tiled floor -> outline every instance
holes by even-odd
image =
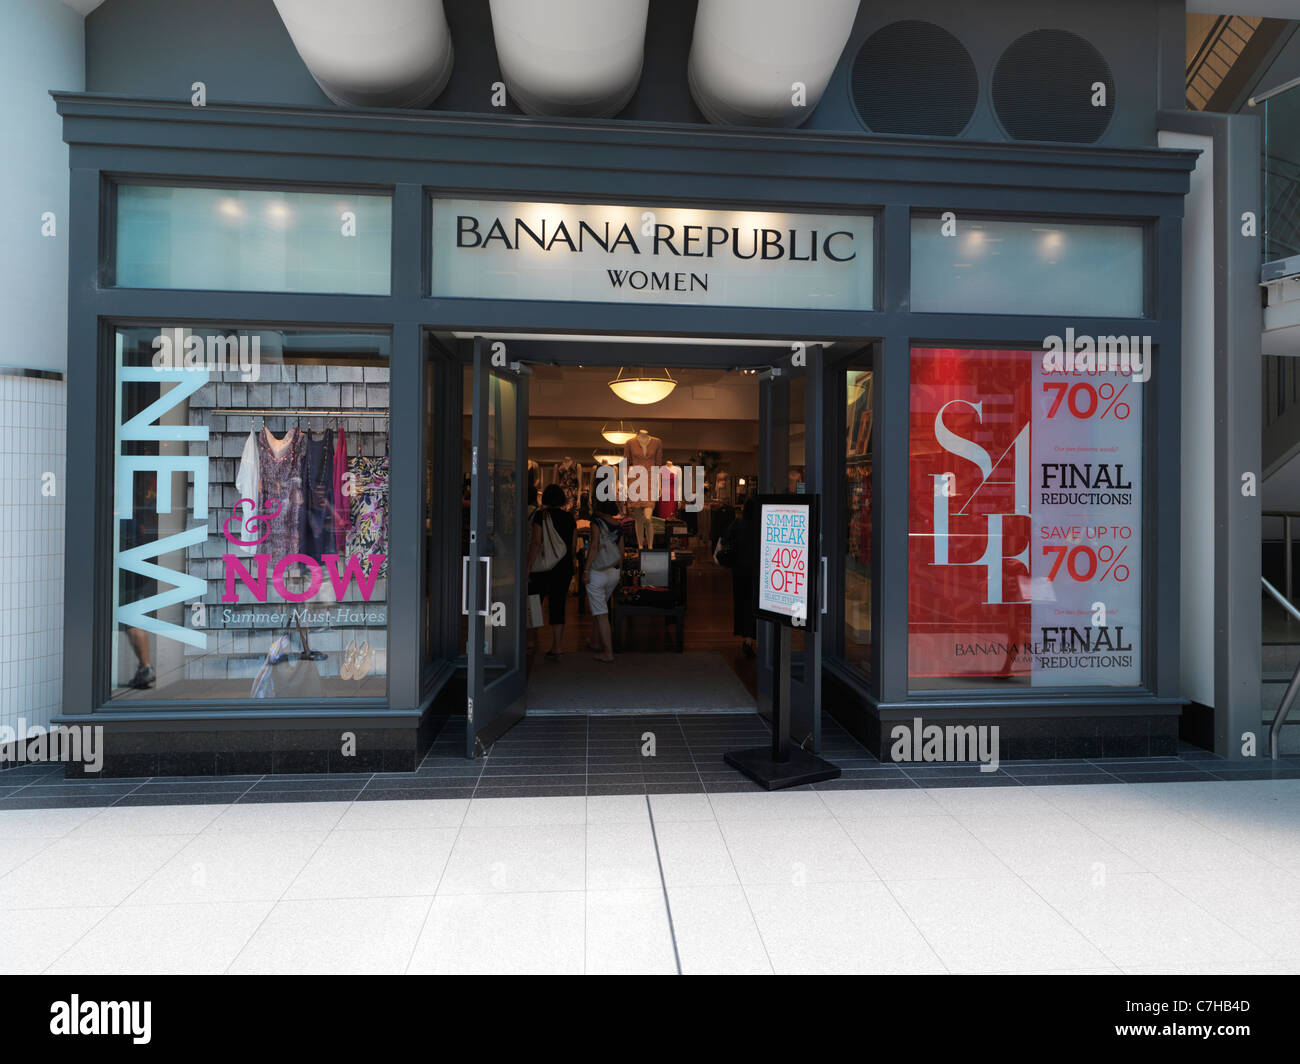
[[[464,757],[464,720],[451,720],[415,772],[66,780],[61,765],[21,766],[0,772],[0,809],[284,802],[345,802],[407,799],[755,792],[760,789],[722,761],[724,752],[766,745],[770,741],[768,727],[755,712],[741,714],[607,715],[526,718],[498,741],[487,756],[471,761]],[[1285,758],[1276,763],[1263,759],[1246,767],[1188,746],[1172,757],[1002,762],[996,772],[985,773],[973,764],[883,764],[828,717],[824,722],[823,755],[844,770],[841,779],[816,785],[816,791],[1125,783],[1284,779],[1300,779],[1300,757]]]
[[[493,972],[550,973],[1300,972],[1300,779],[961,788],[918,786],[780,792],[703,792],[244,803],[233,793],[205,804],[11,809],[0,812],[0,970],[18,973],[396,973]]]

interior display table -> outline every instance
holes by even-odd
[[[674,648],[677,653],[684,652],[684,631],[687,602],[686,587],[687,570],[693,561],[693,554],[686,551],[675,551],[670,555],[668,588],[640,588],[621,586],[614,592],[610,602],[610,620],[614,651],[623,650],[623,625],[627,618],[639,616],[663,617],[666,629],[672,623],[675,632]],[[624,573],[638,564],[637,554],[624,557]]]

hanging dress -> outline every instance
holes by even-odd
[[[377,576],[387,577],[387,538],[389,471],[388,455],[376,457],[357,455],[349,458],[349,472],[352,476],[351,525],[347,537],[347,555],[358,557],[363,571],[367,576],[371,575],[372,566],[371,555],[385,555]]]
[[[323,563],[323,556],[334,552],[335,544],[334,502],[335,496],[335,467],[334,440],[332,434],[327,431],[318,439],[307,433],[305,438],[307,498],[303,554]]]
[[[260,548],[270,555],[272,566],[289,555],[302,553],[307,514],[306,497],[307,472],[304,434],[297,428],[292,429],[278,441],[264,427],[258,438],[259,464],[259,489],[262,513],[268,515],[267,537]],[[278,450],[272,443],[284,445]]]
[[[334,456],[334,480],[333,489],[335,540],[334,551],[341,555],[346,553],[347,533],[351,525],[350,502],[346,478],[349,466],[346,436],[343,427],[339,426],[337,430],[337,437]]]

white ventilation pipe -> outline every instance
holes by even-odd
[[[525,113],[550,116],[608,118],[623,110],[635,92],[642,70],[649,0],[489,0],[497,54],[507,91]]]
[[[688,70],[691,93],[706,118],[717,125],[800,126],[817,106],[851,33],[860,0],[712,0],[699,0]]]
[[[453,48],[442,0],[273,0],[301,58],[324,93],[337,104],[362,107],[425,107],[446,87],[453,65]]]

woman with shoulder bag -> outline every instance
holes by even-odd
[[[585,574],[589,608],[593,618],[594,644],[589,644],[589,648],[597,652],[595,660],[607,663],[613,663],[612,636],[608,613],[608,601],[620,579],[623,561],[622,528],[617,518],[618,508],[612,500],[602,500],[595,503],[592,524],[592,535]]]
[[[542,505],[530,517],[531,535],[528,556],[529,592],[548,599],[549,619],[553,634],[552,646],[545,656],[552,661],[558,661],[561,655],[566,615],[568,590],[574,573],[576,521],[565,508],[566,498],[563,488],[551,483],[542,493]]]

